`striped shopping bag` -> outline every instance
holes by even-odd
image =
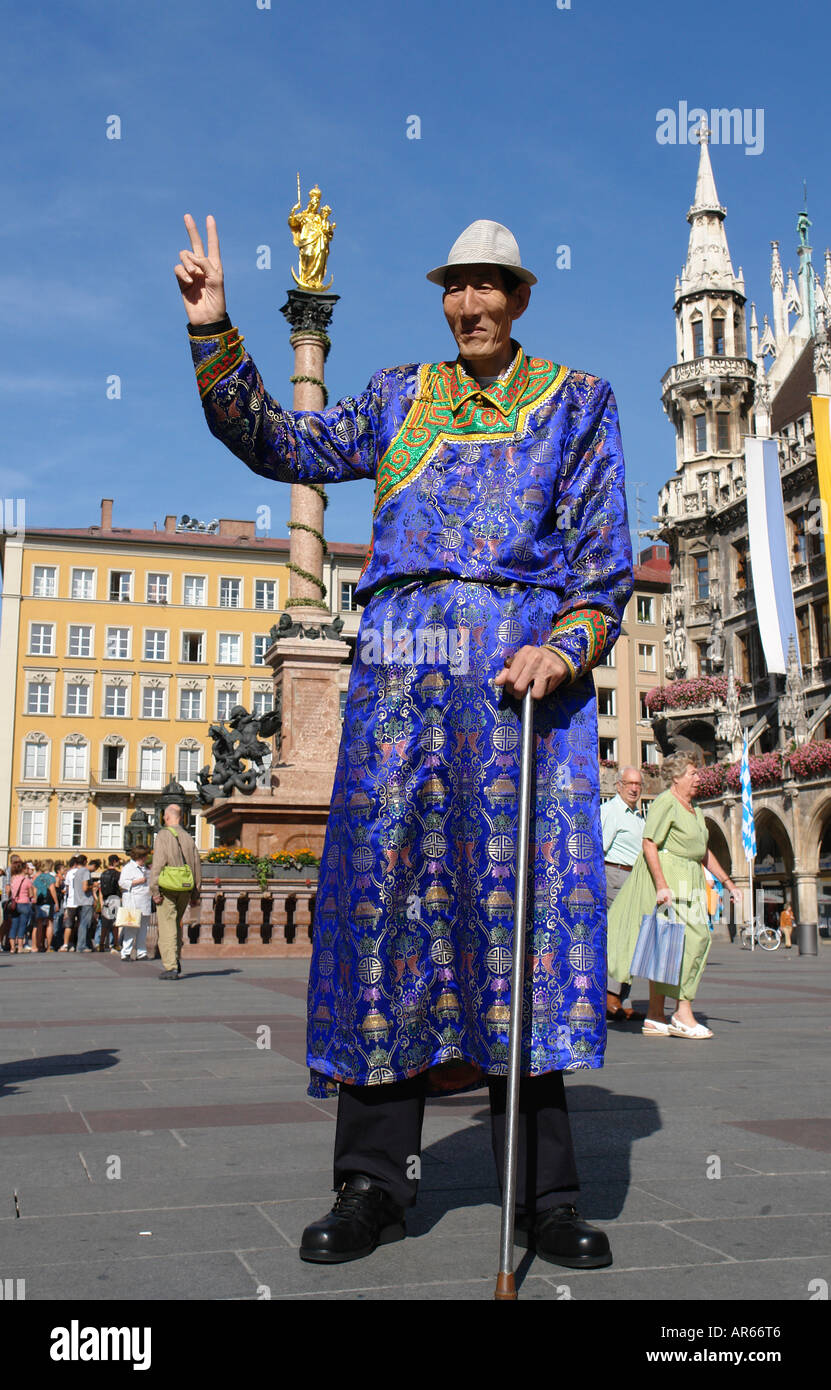
[[[684,941],[684,925],[676,920],[672,904],[664,904],[660,913],[657,904],[652,913],[643,916],[630,970],[631,975],[676,986],[680,981]]]

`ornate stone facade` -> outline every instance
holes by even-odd
[[[772,242],[772,326],[766,314],[761,335],[752,304],[748,355],[743,272],[734,275],[704,129],[700,136],[700,157],[687,260],[675,294],[677,361],[663,377],[663,402],[677,437],[676,470],[660,492],[656,536],[669,544],[673,586],[667,600],[667,667],[675,679],[726,677],[727,694],[703,696],[701,706],[664,709],[653,724],[664,751],[691,743],[702,749],[706,762],[737,761],[746,731],[752,755],[781,753],[831,732],[831,640],[826,569],[809,395],[831,392],[831,364],[826,317],[831,296],[831,253],[826,252],[825,285],[816,276],[806,235],[810,224],[805,211],[798,218],[799,283],[783,273],[777,242]],[[785,777],[754,791],[758,851],[755,872],[773,912],[791,898],[799,921],[827,923],[831,918],[831,774],[796,780],[785,763]],[[768,673],[759,637],[748,544],[743,435],[775,436],[779,449],[800,650],[792,649],[787,677]],[[711,830],[711,847],[739,885],[748,879],[741,843],[741,797],[733,793],[701,802]]]

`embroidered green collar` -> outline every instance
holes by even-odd
[[[512,339],[512,345],[517,350],[509,367],[489,386],[482,386],[466,371],[459,357],[454,363],[439,363],[436,369],[454,415],[471,397],[482,398],[507,417],[521,400],[529,381],[529,376],[526,357],[520,345]]]

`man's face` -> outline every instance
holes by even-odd
[[[624,778],[618,785],[621,797],[631,809],[635,808],[642,792],[642,779],[640,775],[634,772],[627,772]]]
[[[525,311],[530,295],[530,287],[522,281],[511,294],[506,293],[499,267],[484,265],[453,267],[446,274],[443,301],[444,312],[462,357],[473,362],[501,357],[510,346],[512,322]]]

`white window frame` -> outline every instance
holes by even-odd
[[[69,849],[83,847],[86,838],[85,813],[84,808],[58,807],[58,843],[61,848]],[[66,817],[72,818],[73,823],[78,817],[78,840],[74,838],[74,825],[71,837],[67,838],[64,827]]]
[[[186,574],[182,576],[182,602],[184,607],[191,608],[203,608],[208,606],[208,576],[204,574]],[[198,603],[194,603],[188,599],[187,592],[188,581],[197,581],[201,584],[202,590],[202,601]]]
[[[355,597],[355,591],[358,581],[357,579],[340,579],[340,599],[339,612],[356,612],[358,607]],[[344,587],[348,586],[350,591],[349,598],[349,602],[344,602]]]
[[[141,698],[139,718],[157,720],[167,718],[167,691],[166,686],[158,687],[147,684],[141,686]],[[161,696],[161,713],[145,714],[145,696],[149,694],[155,697]]]
[[[88,782],[90,775],[90,746],[88,742],[78,743],[71,743],[64,741],[61,751],[61,782]],[[70,749],[76,755],[83,750],[85,757],[86,771],[81,774],[75,773],[71,776],[67,774],[67,754]]]
[[[635,598],[636,606],[636,617],[638,622],[649,625],[655,625],[655,600],[654,595],[642,594],[636,594]],[[639,607],[642,603],[648,605],[649,617],[641,617]]]
[[[26,709],[25,711],[27,715],[52,715],[53,711],[53,700],[54,682],[50,681],[44,681],[27,678],[26,685]],[[30,691],[35,687],[42,689],[45,687],[48,692],[48,708],[35,710],[30,708]]]
[[[56,655],[56,626],[54,622],[35,620],[31,620],[29,624],[28,655],[32,655],[52,657]],[[35,627],[48,630],[50,639],[49,650],[36,650],[33,645],[33,631]]]
[[[142,660],[146,662],[169,662],[170,640],[170,630],[153,627],[148,627],[143,629],[142,638]],[[162,656],[154,655],[150,655],[148,649],[148,638],[150,633],[156,634],[161,633],[164,637],[164,653]]]
[[[105,636],[105,648],[104,659],[108,661],[124,661],[132,659],[132,648],[133,630],[131,626],[113,625],[107,625]],[[122,633],[126,632],[127,636],[127,651],[125,655],[113,655],[110,650],[110,634],[115,632]]]
[[[612,686],[597,687],[597,713],[599,718],[617,718],[616,703],[616,687]],[[601,695],[610,697],[611,703],[611,709],[608,711],[601,710]]]
[[[107,719],[114,718],[118,719],[130,717],[130,685],[120,685],[109,682],[105,679],[102,703],[102,717]],[[107,708],[107,695],[110,690],[120,693],[123,697],[124,709],[122,713]]]
[[[256,611],[273,612],[278,611],[279,607],[279,582],[276,578],[264,577],[258,577],[254,579],[254,608]],[[273,586],[274,592],[274,599],[273,603],[267,604],[258,602],[258,590],[260,585],[269,585]]]
[[[204,665],[207,661],[207,630],[191,629],[181,629],[180,664],[193,665]],[[200,659],[192,660],[184,655],[185,637],[198,636],[200,640],[200,645],[202,654]]]
[[[75,601],[90,601],[96,599],[97,581],[97,569],[93,566],[75,566],[71,568],[70,587],[70,597]],[[76,575],[92,575],[91,584],[91,592],[88,594],[75,594]]]
[[[42,737],[36,738],[32,732],[24,737],[22,762],[23,780],[28,781],[49,781],[50,767],[51,744],[49,739]],[[43,755],[44,772],[29,772],[28,767],[28,754],[30,749],[36,750]]]
[[[135,578],[135,571],[113,567],[108,570],[107,587],[107,601],[112,603],[133,602]],[[128,593],[117,598],[112,596],[112,583],[113,575],[128,575]]]
[[[204,721],[205,697],[205,690],[201,689],[180,688],[179,692],[178,709],[178,718],[180,722]],[[197,696],[201,711],[197,714],[184,714],[184,708],[185,697],[193,697]],[[191,704],[192,699],[188,699]]]
[[[64,717],[75,718],[87,718],[92,716],[92,702],[93,690],[91,681],[73,679],[65,681],[64,690]],[[82,710],[77,708],[71,709],[69,697],[71,691],[79,691],[86,690],[86,709]]]
[[[42,807],[19,807],[18,842],[21,848],[43,848],[46,844],[46,829],[47,809]],[[35,818],[39,818],[37,834],[34,834]],[[31,830],[25,830],[27,818],[31,818],[30,822]]]
[[[85,623],[68,623],[67,628],[66,657],[71,659],[94,660],[96,639],[95,630],[95,624]],[[71,648],[73,630],[80,631],[87,631],[89,635],[89,651],[85,653],[77,651],[73,652]]]
[[[272,644],[269,634],[254,634],[252,640],[252,665],[267,667],[267,664],[264,659],[264,653],[269,649]],[[263,643],[262,654],[259,660],[258,658],[257,645],[259,641]]]
[[[140,744],[139,751],[138,779],[140,788],[144,790],[161,790],[165,784],[165,747],[155,748]],[[159,765],[159,780],[146,780],[144,773],[144,763],[145,755],[158,755]]]
[[[126,768],[128,750],[126,742],[117,744],[104,742],[101,746],[101,753],[98,780],[102,786],[106,787],[126,785],[127,775],[127,766]],[[118,775],[114,778],[107,778],[103,777],[105,757],[108,749],[115,749],[117,754]]]
[[[53,565],[36,563],[32,565],[32,598],[54,598],[58,597],[59,580],[58,565]],[[52,592],[37,593],[38,571],[42,572],[41,578],[47,573],[51,573]]]
[[[187,787],[196,786],[199,770],[204,765],[203,752],[201,746],[197,748],[186,748],[179,745],[176,750],[176,776],[178,781]],[[195,761],[195,776],[183,777],[181,764],[183,755],[192,756]]]
[[[102,808],[99,812],[98,837],[97,844],[103,850],[121,850],[123,845],[124,819],[124,811]],[[104,834],[105,817],[108,825],[116,830],[116,838],[107,840]]]
[[[242,658],[243,642],[242,632],[221,632],[217,634],[216,665],[229,665],[238,666],[243,664]],[[223,639],[234,640],[237,644],[237,660],[223,660],[221,655]]]
[[[642,673],[655,673],[657,669],[657,656],[656,658],[657,647],[655,643],[639,642],[637,646],[638,671]],[[643,662],[647,660],[647,651],[651,655],[652,665],[644,665]]]
[[[236,704],[242,703],[242,693],[240,689],[217,688],[215,706],[216,711],[215,718],[222,721],[227,720],[231,709]],[[224,714],[220,712],[222,703],[227,703],[227,709]]]
[[[252,692],[252,714],[260,715],[273,711],[274,705],[274,694],[273,689],[259,691],[256,690]],[[266,697],[270,702],[266,710],[258,707],[261,697]]]
[[[145,587],[146,603],[164,606],[171,602],[172,576],[170,572],[156,571],[148,571],[146,575]],[[151,579],[164,581],[164,597],[151,597]]]
[[[218,591],[219,602],[218,607],[221,609],[238,611],[244,608],[244,581],[242,577],[238,576],[219,576],[219,593]],[[238,591],[239,601],[235,604],[223,603],[223,584],[233,584],[238,586]]]

